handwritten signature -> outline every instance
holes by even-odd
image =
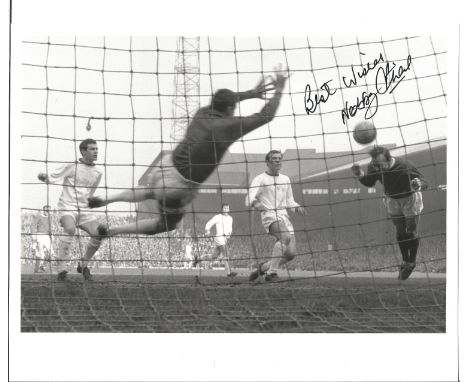
[[[345,107],[342,109],[341,114],[343,124],[352,117],[354,117],[359,110],[367,109],[364,116],[366,120],[372,118],[377,112],[379,104],[378,101],[378,95],[391,94],[405,77],[405,73],[411,68],[411,57],[409,54],[406,61],[406,65],[397,66],[393,61],[390,65],[388,61],[383,67],[379,67],[376,73],[375,82],[375,92],[364,92],[356,100],[356,102],[350,105],[348,101],[345,102]]]
[[[345,101],[345,106],[341,111],[341,118],[344,125],[348,120],[355,116],[359,110],[365,110],[364,119],[370,119],[375,115],[378,109],[379,103],[379,95],[392,94],[401,82],[405,78],[406,72],[410,70],[412,62],[411,55],[407,56],[406,62],[402,65],[397,66],[396,62],[385,62],[383,55],[381,54],[372,61],[367,63],[359,68],[351,66],[351,76],[347,77],[343,75],[342,80],[346,88],[349,88],[357,85],[358,79],[362,79],[369,75],[370,72],[375,72],[374,87],[370,92],[365,91],[352,102]],[[335,94],[338,89],[331,89],[329,84],[333,81],[329,80],[320,86],[319,90],[313,93],[310,85],[306,84],[304,95],[304,104],[306,113],[310,114],[314,113],[319,105],[327,102],[329,98]]]
[[[368,63],[361,68],[361,70],[356,70],[353,64],[351,67],[352,74],[352,78],[347,81],[347,77],[344,76],[342,77],[344,85],[348,88],[357,84],[357,80],[356,75],[360,78],[362,78],[366,76],[369,72],[376,68],[379,64],[384,62],[385,61],[383,56],[381,52],[378,58],[373,61],[372,63]],[[360,53],[361,55],[365,55],[365,53]]]
[[[326,93],[320,94],[316,92],[312,98],[312,92],[311,88],[309,84],[306,85],[304,98],[305,110],[307,114],[311,114],[315,112],[317,108],[320,103],[326,103],[330,96],[334,95],[338,89],[332,90],[328,84],[333,80],[329,80],[321,85],[320,89]]]

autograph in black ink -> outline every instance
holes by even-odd
[[[351,77],[342,76],[342,80],[346,88],[350,88],[357,85],[359,79],[363,79],[372,72],[375,72],[375,85],[373,91],[365,91],[353,102],[346,101],[345,106],[341,111],[341,115],[343,124],[348,120],[356,115],[359,110],[366,110],[364,115],[365,119],[370,119],[376,114],[379,104],[378,96],[385,94],[392,94],[393,92],[405,77],[406,72],[411,69],[412,60],[411,55],[407,55],[406,64],[397,66],[395,62],[386,62],[381,52],[378,57],[358,68],[351,66]],[[314,113],[319,105],[327,102],[329,98],[335,94],[337,89],[332,90],[329,85],[332,80],[329,80],[321,85],[319,89],[313,94],[311,86],[307,83],[304,94],[304,102],[305,110],[308,115]],[[361,56],[366,54],[360,52]]]
[[[309,84],[307,84],[305,89],[304,100],[305,110],[308,115],[314,113],[320,103],[326,103],[330,96],[334,95],[338,89],[331,90],[328,84],[333,80],[329,80],[321,85],[320,89],[326,93],[319,94],[317,91],[312,98],[312,92],[311,88]]]
[[[384,62],[385,61],[383,56],[381,52],[378,58],[373,61],[372,63],[368,63],[362,67],[359,71],[356,71],[354,65],[351,66],[352,76],[352,78],[350,78],[348,84],[347,82],[347,78],[344,76],[342,77],[344,85],[348,88],[357,84],[357,80],[356,75],[360,78],[362,78],[366,76],[369,72],[376,68],[379,64]],[[360,53],[360,55],[365,55],[365,53]]]
[[[406,72],[411,69],[411,55],[408,55],[405,65],[397,66],[394,62],[390,63],[388,62],[383,66],[377,69],[375,80],[375,92],[362,92],[361,96],[357,98],[355,104],[349,105],[348,101],[345,102],[345,108],[342,109],[341,113],[343,125],[348,118],[348,120],[356,115],[357,111],[366,109],[365,116],[364,114],[365,119],[370,119],[375,115],[378,109],[378,95],[391,94],[405,77]],[[353,78],[349,83],[356,79],[355,74]],[[343,77],[346,87],[347,86],[344,77]],[[368,63],[367,68],[371,67]],[[374,63],[378,61],[375,59]],[[369,72],[367,69],[366,74]]]

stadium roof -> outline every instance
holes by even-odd
[[[368,147],[361,150],[353,152],[327,152],[329,153],[318,152],[314,149],[303,150],[299,149],[289,149],[284,152],[282,172],[288,175],[291,179],[300,178],[319,172],[336,167],[354,160],[358,160],[367,157]],[[207,187],[219,186],[219,184],[234,186],[246,186],[252,178],[266,170],[265,157],[266,153],[235,153],[227,152],[224,157],[218,168],[207,180],[203,185]],[[165,155],[170,153],[170,151],[162,151],[156,158],[140,179],[140,184],[145,184],[145,180],[151,168],[157,166],[160,161],[161,155]]]
[[[357,163],[362,164],[368,162],[369,158],[368,152],[370,145],[358,151],[336,152],[318,152],[314,149],[289,149],[284,152],[282,172],[288,175],[292,181],[300,179],[308,179],[328,173],[339,171],[349,167],[353,163]],[[265,171],[265,153],[235,153],[227,152],[217,169],[207,180],[204,184],[205,187],[219,187],[219,185],[234,187],[245,187],[253,177]],[[439,140],[400,147],[393,145],[384,145],[392,151],[393,155],[403,155],[433,148],[446,144],[446,139],[442,138]],[[140,184],[145,184],[145,179],[152,166],[157,166],[160,161],[161,155],[169,154],[171,151],[163,151],[156,158],[140,179]]]
[[[419,152],[426,151],[438,148],[446,145],[446,138],[442,138],[439,140],[400,147],[396,147],[390,149],[393,156],[404,156],[410,154],[414,154]],[[341,171],[347,169],[349,169],[351,162],[347,162],[346,164],[324,171],[319,172],[302,178],[302,180],[323,176],[323,175]],[[359,160],[355,160],[352,162],[360,165],[369,164],[369,157],[367,154],[366,157]]]

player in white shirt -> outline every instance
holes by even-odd
[[[35,244],[37,254],[35,264],[34,273],[45,272],[46,261],[50,261],[53,254],[53,249],[51,243],[51,236],[52,232],[51,227],[51,218],[49,213],[50,207],[46,204],[41,212],[36,215],[32,223],[31,230]]]
[[[282,160],[283,156],[281,152],[276,150],[271,150],[266,156],[267,171],[255,177],[251,183],[246,201],[247,206],[251,207],[261,212],[261,220],[265,230],[277,240],[273,248],[271,260],[258,266],[250,275],[249,280],[254,281],[260,276],[265,274],[265,281],[272,281],[278,278],[278,270],[281,265],[285,264],[293,259],[296,253],[296,244],[294,234],[294,229],[289,219],[288,210],[293,211],[304,215],[305,209],[295,202],[289,177],[279,173],[282,165]]]
[[[234,277],[238,274],[230,269],[227,247],[227,242],[232,233],[233,219],[229,214],[230,208],[228,204],[222,204],[222,213],[216,215],[207,222],[205,228],[205,236],[211,236],[211,227],[215,226],[214,247],[213,253],[206,256],[202,259],[214,260],[218,258],[224,260],[228,278],[229,277]]]
[[[191,268],[193,260],[194,260],[192,250],[192,245],[189,243],[187,243],[185,247],[185,255],[184,268],[187,269]]]
[[[64,263],[68,261],[71,244],[77,227],[88,233],[90,236],[85,253],[78,264],[77,270],[87,280],[93,278],[87,265],[100,246],[102,238],[98,232],[99,224],[95,215],[88,212],[88,198],[92,196],[100,182],[102,174],[95,166],[95,161],[97,160],[98,150],[97,142],[92,139],[86,139],[80,143],[79,148],[82,156],[78,162],[65,164],[49,174],[39,172],[38,179],[46,183],[58,183],[62,181],[63,186],[57,207],[63,232],[59,237],[58,259],[58,280],[65,280],[68,272]]]

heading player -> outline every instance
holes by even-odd
[[[47,268],[45,268],[47,261],[50,261],[53,254],[53,250],[51,242],[51,237],[52,233],[51,226],[50,206],[47,205],[43,207],[42,211],[36,214],[31,226],[31,233],[33,234],[33,238],[36,244],[37,257],[36,258],[34,272],[36,273],[41,272],[45,272]]]
[[[222,213],[216,215],[207,222],[205,226],[205,235],[210,237],[212,227],[215,226],[214,248],[212,253],[203,257],[203,260],[207,259],[211,261],[218,258],[224,261],[228,277],[234,277],[238,274],[231,270],[227,248],[227,243],[232,233],[233,219],[229,214],[230,208],[228,204],[222,204]],[[196,264],[202,260],[197,259]]]
[[[236,93],[228,89],[223,89],[216,91],[209,106],[203,107],[197,111],[189,125],[185,136],[172,153],[165,156],[162,160],[161,166],[153,169],[150,175],[153,183],[148,187],[127,190],[110,196],[102,197],[98,196],[89,198],[89,206],[94,209],[115,202],[139,202],[149,199],[157,200],[160,217],[143,220],[138,220],[134,223],[109,228],[104,226],[100,226],[100,234],[108,236],[136,233],[153,235],[159,233],[175,229],[185,213],[185,208],[196,196],[201,185],[218,166],[229,146],[245,135],[273,120],[279,106],[283,90],[288,77],[286,72],[279,66],[268,84],[261,80],[254,89],[244,92]],[[245,117],[235,117],[234,113],[237,103],[244,100],[256,98],[265,99],[267,91],[275,89],[274,94],[258,113]]]
[[[38,178],[42,181],[48,183],[57,183],[62,180],[63,184],[62,192],[57,205],[63,232],[59,237],[58,259],[58,280],[65,280],[68,272],[65,262],[69,260],[69,253],[77,227],[88,233],[90,236],[85,253],[78,265],[77,270],[87,281],[92,278],[90,271],[87,266],[89,261],[99,248],[102,239],[98,232],[99,224],[95,215],[85,211],[88,207],[88,198],[92,196],[100,182],[102,174],[95,165],[98,155],[98,149],[97,142],[92,139],[86,139],[80,143],[79,148],[81,155],[78,162],[63,165],[50,174],[39,173]]]
[[[296,254],[296,244],[293,226],[289,219],[288,210],[304,215],[305,209],[295,202],[289,177],[280,173],[283,155],[279,150],[271,150],[265,157],[267,168],[265,172],[257,176],[252,180],[246,200],[247,206],[251,207],[261,212],[261,220],[266,232],[276,238],[276,242],[273,248],[271,260],[265,263],[258,264],[257,269],[250,274],[249,280],[254,281],[260,276],[265,275],[265,281],[273,281],[278,278],[278,271],[279,267],[293,259]]]
[[[380,146],[376,146],[370,151],[371,161],[365,174],[358,164],[352,165],[352,171],[355,177],[366,187],[373,187],[378,180],[383,185],[385,196],[384,201],[389,215],[396,229],[396,238],[402,255],[403,261],[399,270],[399,280],[405,280],[410,276],[416,265],[416,258],[419,245],[419,240],[417,229],[420,215],[423,209],[423,200],[421,190],[427,189],[427,184],[423,176],[417,168],[404,159],[392,156],[387,148]]]

